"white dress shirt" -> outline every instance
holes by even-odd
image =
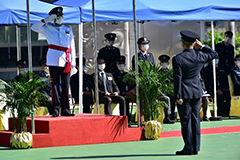
[[[76,65],[75,58],[76,53],[75,48],[75,44],[73,35],[72,28],[64,25],[58,26],[56,26],[52,23],[45,23],[40,22],[33,24],[31,28],[33,31],[44,34],[47,40],[48,44],[50,44],[63,47],[71,48],[71,52],[70,57],[71,65],[72,69]],[[46,59],[48,67],[49,66],[53,66],[64,67],[66,63],[66,54],[64,51],[60,51],[53,49],[48,48],[47,57]]]

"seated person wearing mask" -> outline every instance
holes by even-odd
[[[231,73],[231,78],[233,82],[234,86],[234,95],[239,96],[240,94],[240,56],[239,54],[235,56],[235,62],[236,64],[234,68],[232,68]]]
[[[41,105],[47,106],[48,110],[50,115],[52,115],[53,111],[52,104],[52,98],[50,80],[49,81],[45,81],[46,84],[47,82],[47,86],[46,87],[42,87],[41,90],[41,92],[45,94],[48,98],[47,102],[45,103],[47,104],[43,104]],[[46,61],[45,59],[41,59],[39,62],[40,67],[41,65],[42,70],[38,75],[39,78],[46,78],[50,79],[49,69],[47,65],[46,66]]]
[[[104,71],[106,65],[104,59],[100,57],[97,58],[98,76],[98,85],[99,99],[99,103],[104,103],[105,114],[110,115],[111,115],[111,103],[119,103],[120,105],[119,104],[120,115],[126,115],[126,110],[125,99],[124,97],[119,95],[119,89],[115,82],[115,81],[112,74]]]
[[[168,124],[172,124],[175,122],[171,120],[172,119],[175,120],[175,103],[176,101],[174,95],[168,94],[165,95],[163,92],[163,94],[168,97],[169,97],[170,102],[170,106],[167,107],[169,108],[164,108],[165,117],[163,121],[163,123]],[[169,63],[170,57],[167,55],[162,55],[158,57],[158,58],[160,62],[161,68],[160,72],[168,72],[169,70]],[[172,83],[173,83],[173,77],[170,78]],[[170,115],[171,115],[171,119],[170,119]],[[169,83],[168,81],[167,83]]]
[[[131,119],[131,115],[129,113],[129,103],[131,102],[135,102],[134,95],[135,94],[133,88],[134,90],[135,86],[131,85],[128,83],[123,81],[124,76],[128,73],[125,71],[124,70],[126,66],[125,56],[121,56],[117,59],[116,64],[116,65],[118,69],[117,71],[113,73],[114,79],[120,91],[120,95],[124,97],[126,102],[126,114],[128,117],[128,121],[129,123]]]
[[[18,75],[12,79],[18,81],[19,81],[20,77],[28,72],[28,64],[27,60],[19,60],[18,62],[17,60],[17,64],[16,62],[19,71],[19,75]]]
[[[92,90],[92,77],[84,72],[86,59],[83,57],[83,91],[83,113],[91,113],[91,111],[90,107],[93,103]],[[77,58],[76,61],[76,65],[77,73],[71,76],[70,84],[71,90],[72,95],[75,101],[75,103],[79,103],[79,58]]]

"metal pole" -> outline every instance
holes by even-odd
[[[16,35],[17,49],[17,61],[21,59],[21,31],[18,25],[16,25]],[[17,75],[19,75],[19,71],[17,68]]]
[[[214,117],[217,117],[217,96],[216,89],[217,91],[216,86],[216,65],[215,60],[211,61],[213,62],[213,74],[214,88],[214,103],[213,107],[214,113]],[[213,21],[211,21],[211,28],[212,36],[211,34],[212,38],[212,49],[215,50],[214,35],[214,28]]]
[[[28,53],[29,71],[32,71],[32,57],[31,42],[31,37],[30,22],[30,18],[29,14],[30,16],[29,7],[29,0],[27,0],[27,32],[28,38],[27,36],[28,46]],[[34,111],[34,107],[32,104],[32,112],[31,117],[32,121],[31,119],[32,124],[31,122],[32,126],[32,134],[35,134],[35,127],[34,120],[34,116],[33,109]]]
[[[135,4],[135,0],[133,0],[133,10],[134,26],[134,31],[135,47],[135,69],[137,73],[138,71],[138,56],[137,49],[138,47],[136,41],[137,43],[137,38],[136,23],[137,23],[136,20],[136,11]],[[137,110],[138,114],[138,126],[141,127],[140,118],[140,107],[139,92],[139,80],[137,76],[136,78],[136,97],[138,112]]]
[[[234,47],[235,49],[235,21],[230,21],[230,24],[231,30],[233,34],[232,40],[232,44]]]
[[[97,62],[97,49],[96,34],[96,24],[95,13],[95,9],[94,0],[92,0],[92,10],[93,20],[93,24],[94,40],[94,46],[92,47],[94,47],[93,51],[94,49],[94,54],[95,70],[95,94],[97,114],[99,113],[99,103],[98,88],[98,77]]]
[[[78,65],[79,71],[79,78],[80,76],[79,81],[79,113],[83,113],[83,93],[82,95],[83,91],[83,59],[82,61],[83,57],[83,37],[82,39],[83,31],[83,26],[81,22],[78,26],[79,26],[79,67]]]

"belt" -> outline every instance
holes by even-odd
[[[66,73],[70,73],[71,67],[70,56],[71,48],[63,47],[55,45],[50,44],[48,47],[48,48],[52,49],[66,52],[66,60],[67,60],[64,71],[62,72]]]

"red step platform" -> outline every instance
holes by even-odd
[[[41,116],[35,117],[35,133],[33,136],[33,148],[48,147],[62,146],[79,145],[87,144],[110,143],[115,142],[138,141],[144,139],[144,129],[135,127],[128,127],[128,121],[126,116],[114,116],[94,114],[77,114],[73,117],[68,117],[60,116],[54,118],[50,116]],[[0,131],[0,145],[6,146],[10,146],[10,137],[13,132],[13,126],[12,119],[9,119],[10,126],[8,131]],[[31,132],[31,118],[28,116],[27,121],[28,131]]]

